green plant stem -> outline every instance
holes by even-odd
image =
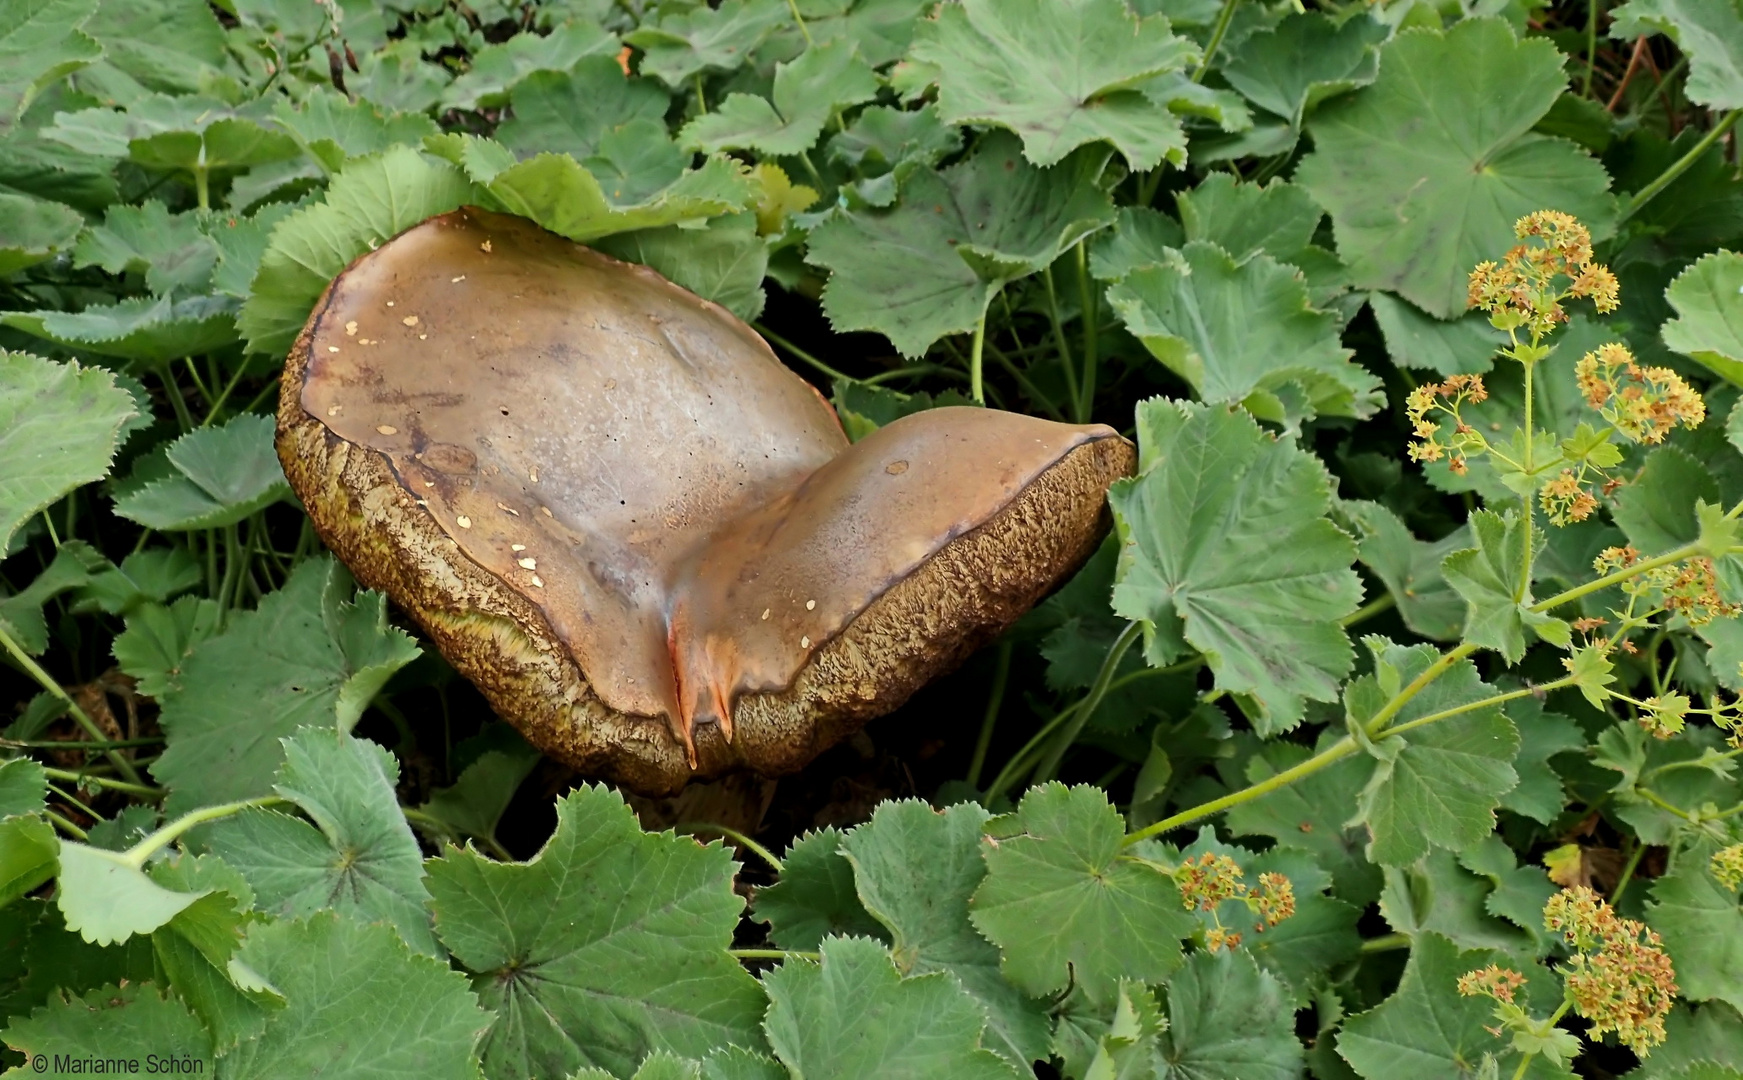
[[[755,330],[767,340],[772,342],[783,350],[832,379],[838,379],[851,383],[859,381],[835,369],[761,324],[753,324]]]
[[[813,962],[820,962],[820,954],[812,951],[769,949],[730,949],[728,954],[737,959],[758,959],[781,960],[792,958],[801,959]]]
[[[202,164],[194,167],[192,171],[196,189],[197,203],[200,210],[208,210],[210,206],[209,181],[209,170]],[[204,160],[204,148],[202,144],[201,157]]]
[[[1571,675],[1551,682],[1530,686],[1430,714],[1386,729],[1384,733],[1388,737],[1400,734],[1445,719],[1482,708],[1495,706],[1524,697],[1538,695],[1573,686],[1576,681]]]
[[[1240,0],[1224,0],[1216,23],[1199,65],[1190,77],[1193,83],[1201,83],[1206,75],[1231,23],[1234,10]]]
[[[1362,941],[1360,948],[1361,953],[1367,954],[1411,948],[1412,940],[1408,934],[1400,933],[1392,933]]]
[[[1042,276],[1048,300],[1051,327],[1067,387],[1072,414],[1077,417],[1083,413],[1075,364],[1065,332],[1060,312],[1052,269],[1050,265],[1043,270]]]
[[[1633,848],[1609,900],[1612,907],[1617,905],[1636,870],[1648,845],[1633,839]]]
[[[984,305],[974,331],[969,362],[970,386],[970,394],[973,401],[978,404],[985,405],[985,398],[983,380],[983,356],[986,332],[987,311]]]
[[[203,399],[209,404],[214,401],[214,396],[201,376],[192,356],[184,356],[183,361],[186,369],[195,388]]]
[[[49,778],[77,784],[90,785],[150,799],[160,799],[168,793],[164,789],[134,782],[114,780],[99,776],[44,766],[43,771]]]
[[[1339,621],[1339,625],[1346,629],[1392,609],[1396,606],[1396,599],[1389,591],[1374,600],[1364,605]]]
[[[812,45],[813,41],[805,22],[799,11],[796,0],[787,0],[791,14],[808,47]]]
[[[447,823],[418,809],[401,806],[401,811],[408,823],[439,839],[450,839],[457,831]],[[492,836],[467,834],[472,839],[479,841],[494,857],[503,862],[513,862],[517,860]]]
[[[1052,748],[1037,769],[1034,778],[1034,783],[1045,783],[1053,779],[1066,752],[1076,740],[1104,697],[1116,671],[1126,653],[1142,632],[1142,621],[1134,620],[1127,624],[1108,651],[1090,689],[1063,732],[1057,737]]]
[[[694,76],[695,91],[697,98],[699,114],[705,116],[709,113],[706,105],[704,87],[701,72],[698,71]]]
[[[173,361],[163,363],[156,370],[180,429],[185,432],[194,429],[192,417],[173,372]]]
[[[1084,243],[1081,239],[1075,246],[1075,257],[1080,293],[1080,317],[1083,329],[1083,371],[1076,415],[1078,423],[1087,423],[1094,409],[1098,368],[1097,335],[1098,310],[1088,271]],[[1237,0],[1227,0],[1229,7]]]
[[[1634,792],[1646,801],[1671,814],[1687,822],[1693,823],[1697,820],[1693,815],[1669,802],[1652,790],[1636,784]]]
[[[965,780],[970,787],[978,787],[1007,684],[1014,645],[1007,637],[999,646],[992,682],[979,734]]]
[[[1523,1080],[1526,1074],[1530,1061],[1535,1055],[1535,1051],[1531,1051],[1523,1054],[1519,1064],[1510,1080]]]
[[[1680,158],[1669,166],[1657,177],[1632,195],[1621,208],[1617,220],[1618,226],[1629,219],[1698,161],[1702,155],[1743,117],[1743,108],[1728,113],[1717,122],[1699,142]]]
[[[1581,96],[1589,98],[1591,94],[1595,71],[1600,0],[1588,0],[1588,16],[1585,30],[1587,46],[1587,63],[1582,83]]]
[[[51,782],[46,785],[49,792],[95,820],[101,820],[104,816],[63,788]]]
[[[233,815],[247,809],[283,804],[289,801],[279,796],[267,796],[202,808],[186,814],[152,833],[122,855],[135,868],[141,868],[150,856],[174,841],[189,830],[201,824]]]
[[[995,344],[988,342],[987,346],[995,360],[1013,377],[1041,410],[1055,420],[1063,422],[1065,417],[1040,389],[1033,384],[1024,371],[1015,364],[1006,353]]]
[[[1729,760],[1743,755],[1743,747],[1715,753],[1709,756],[1672,762],[1656,767],[1642,774],[1641,780],[1650,781],[1664,774],[1686,768],[1706,768],[1720,761]]]
[[[960,381],[966,381],[966,375],[952,367],[933,363],[918,363],[906,365],[876,374],[857,381],[867,385],[880,385],[885,382],[903,378],[916,378],[928,376],[940,376]]]
[[[30,740],[16,740],[0,738],[0,747],[22,749],[77,750],[99,750],[131,748],[161,745],[166,740],[161,736],[134,739],[82,741]]]
[[[212,404],[205,418],[199,426],[204,428],[212,424],[220,410],[239,384],[249,365],[246,361],[238,364],[237,370]]]
[[[687,822],[678,826],[678,831],[686,833],[711,833],[719,835],[741,846],[757,855],[778,874],[785,872],[782,861],[763,845],[742,832],[723,825],[706,822]]]
[[[1532,498],[1528,494],[1521,499],[1524,532],[1524,540],[1520,581],[1513,598],[1515,603],[1522,603],[1529,592],[1533,559],[1533,536],[1535,509]],[[1533,398],[1535,361],[1523,364],[1524,394],[1523,447],[1521,469],[1528,478],[1532,476],[1534,402]],[[1538,336],[1534,331],[1532,343],[1534,349],[1538,343]]]
[[[1139,181],[1138,199],[1136,205],[1142,207],[1149,207],[1152,203],[1161,181],[1164,169],[1159,165],[1144,174]]]
[[[276,391],[280,379],[274,375],[249,403],[238,412],[246,413],[254,411],[270,394]]]
[[[44,689],[62,701],[77,723],[96,741],[105,740],[105,733],[84,711],[65,689],[31,658],[0,624],[0,644],[19,666]],[[120,774],[128,780],[137,784],[141,779],[131,763],[115,749],[106,750],[106,756]]]
[[[83,842],[89,839],[88,833],[68,819],[52,810],[46,810],[42,811],[52,824],[77,840]]]

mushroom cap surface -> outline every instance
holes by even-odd
[[[770,776],[793,770],[953,666],[1034,604],[1085,559],[1105,531],[1105,488],[1134,466],[1132,446],[1106,426],[1071,426],[994,410],[952,407],[911,415],[850,446],[828,404],[738,319],[642,267],[618,262],[517,218],[467,207],[423,222],[355,261],[329,287],[292,350],[281,385],[278,449],[287,474],[320,534],[364,584],[386,591],[534,745],[578,768],[651,795],[672,792],[691,779],[747,768]]]

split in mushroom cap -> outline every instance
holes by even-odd
[[[1074,427],[987,409],[941,409],[904,418],[850,448],[828,404],[732,315],[642,268],[617,262],[516,218],[467,208],[426,221],[358,260],[331,285],[290,356],[281,397],[280,457],[319,530],[365,583],[387,589],[508,718],[555,755],[646,790],[673,790],[695,771],[787,771],[902,698],[1031,605],[1085,557],[1103,530],[1105,486],[1132,468],[1131,446],[1105,426]],[[996,535],[1008,558],[982,550]]]

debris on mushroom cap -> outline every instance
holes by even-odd
[[[1106,530],[1105,488],[1134,465],[1132,446],[1105,426],[1075,427],[993,410],[942,409],[907,417],[850,448],[828,404],[738,320],[643,268],[620,263],[511,217],[468,208],[428,220],[357,260],[329,288],[290,355],[281,389],[279,456],[319,531],[366,585],[383,589],[422,623],[442,652],[539,746],[576,766],[653,794],[674,790],[692,777],[748,767],[769,775],[794,769],[964,658],[1076,569]],[[442,349],[391,333],[376,348],[328,352],[350,324],[379,325],[384,298],[432,315]]]

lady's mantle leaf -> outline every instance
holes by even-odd
[[[1015,814],[993,821],[995,838],[983,842],[988,874],[970,901],[972,923],[1002,950],[1004,975],[1021,989],[1036,996],[1054,993],[1075,984],[1097,1000],[1112,1001],[1121,979],[1158,982],[1180,964],[1180,940],[1196,926],[1171,879],[1144,862],[1122,857],[1123,821],[1100,789],[1084,786],[1070,788],[1054,783],[1028,791]]]
[[[652,20],[623,36],[625,42],[645,50],[640,66],[641,73],[659,78],[675,89],[686,89],[692,77],[704,71],[730,72],[744,65],[753,51],[781,22],[791,17],[781,0],[726,0],[716,7],[702,5],[691,8],[678,6],[662,9],[657,24]]]
[[[142,695],[159,699],[179,683],[180,667],[199,643],[218,632],[222,608],[213,600],[192,596],[180,598],[168,606],[152,603],[142,605],[126,615],[126,629],[113,640],[112,651],[122,671],[137,680],[135,690]]]
[[[877,78],[869,65],[855,54],[850,42],[838,41],[812,47],[792,62],[776,65],[771,100],[742,92],[730,95],[713,111],[690,122],[680,135],[685,144],[708,153],[728,149],[750,149],[774,156],[803,154],[814,144],[835,110],[868,101],[877,94]]]
[[[950,1077],[954,1080],[1015,1080],[1017,1073],[991,1051],[979,1047],[984,1017],[978,1003],[949,976],[939,973],[903,979],[885,947],[863,938],[832,938],[822,942],[820,964],[791,959],[763,978],[771,1005],[766,1025],[770,1043],[795,1080],[881,1080],[885,1078]]]
[[[111,305],[93,305],[75,313],[55,311],[11,312],[0,315],[0,322],[68,348],[154,364],[222,348],[236,342],[236,301],[223,296],[197,296],[176,300],[168,296],[138,297],[123,300]]]
[[[1690,100],[1714,110],[1728,110],[1743,107],[1743,12],[1733,0],[1633,0],[1613,11],[1610,37],[1625,40],[1644,34],[1662,33],[1668,35],[1691,60],[1685,91]]]
[[[1465,599],[1467,606],[1463,635],[1470,643],[1498,650],[1510,664],[1519,662],[1526,648],[1526,629],[1543,640],[1565,647],[1571,639],[1571,629],[1565,621],[1531,610],[1532,596],[1523,576],[1527,526],[1516,512],[1501,515],[1487,509],[1471,513],[1469,522],[1475,547],[1449,553],[1441,565],[1447,582]],[[1545,544],[1541,532],[1534,539],[1534,556]]]
[[[0,9],[0,135],[7,134],[38,92],[62,77],[99,59],[104,54],[100,43],[80,29],[100,5],[94,0],[13,0]]]
[[[1201,400],[1214,403],[1243,403],[1259,418],[1292,426],[1317,415],[1366,417],[1384,403],[1380,380],[1350,360],[1352,353],[1340,344],[1338,316],[1310,308],[1306,287],[1296,270],[1262,253],[1238,262],[1216,244],[1196,240],[1185,245],[1177,259],[1132,271],[1108,290],[1108,299],[1128,327],[1162,363],[1191,383]]]
[[[1515,219],[1546,207],[1570,213],[1602,233],[1613,212],[1603,168],[1572,143],[1529,133],[1566,86],[1561,56],[1546,39],[1518,40],[1502,19],[1476,17],[1445,31],[1408,30],[1382,48],[1379,76],[1371,86],[1322,107],[1308,123],[1317,149],[1301,163],[1295,176],[1332,215],[1340,256],[1348,265],[1356,287],[1390,289],[1438,317],[1451,319],[1464,311],[1468,269],[1512,244]]]
[[[270,1016],[263,1033],[225,1056],[226,1074],[239,1080],[325,1076],[378,1077],[413,1076],[435,1080],[476,1080],[479,1071],[473,1052],[492,1017],[479,1007],[463,976],[444,962],[411,952],[389,925],[361,923],[324,911],[304,920],[261,923],[251,927],[237,958],[283,994],[286,1007]]]
[[[59,843],[53,826],[42,816],[28,814],[0,820],[0,907],[7,905],[32,891],[53,877],[57,871]]]
[[[286,100],[274,109],[274,120],[295,138],[305,151],[330,173],[337,173],[352,159],[388,149],[397,143],[416,144],[439,130],[435,122],[422,113],[386,111],[367,100],[348,101],[343,95],[322,88],[312,93],[293,108]]]
[[[1344,501],[1339,504],[1339,515],[1358,537],[1358,559],[1379,577],[1396,602],[1403,621],[1415,633],[1435,640],[1457,640],[1465,617],[1465,603],[1444,579],[1440,565],[1447,555],[1466,546],[1470,534],[1462,528],[1433,543],[1416,539],[1398,516],[1382,504],[1365,501]]]
[[[384,597],[368,591],[351,598],[351,578],[327,558],[316,558],[299,565],[282,589],[265,597],[256,611],[233,614],[226,631],[197,645],[182,666],[179,683],[162,697],[161,725],[168,736],[168,747],[151,769],[159,781],[173,788],[166,810],[171,814],[202,805],[269,794],[285,752],[278,741],[306,726],[349,731],[386,679],[419,654],[411,638],[387,623]]]
[[[113,275],[135,270],[144,274],[149,288],[157,295],[200,293],[205,291],[219,256],[218,246],[206,235],[204,215],[197,211],[173,214],[158,200],[149,200],[138,206],[118,204],[107,209],[103,223],[89,228],[80,239],[74,251],[74,266],[96,265]]]
[[[315,827],[286,814],[260,809],[215,823],[205,837],[209,848],[241,873],[253,889],[258,907],[270,913],[300,918],[329,908],[364,921],[384,920],[396,927],[414,951],[436,956],[440,952],[430,927],[421,853],[397,802],[398,765],[392,755],[376,744],[328,727],[305,729],[281,741],[286,759],[277,774],[274,790],[297,804],[315,823]]]
[[[78,212],[60,203],[9,192],[0,192],[0,275],[8,275],[50,258],[73,245],[84,223]]]
[[[760,315],[766,299],[763,288],[769,253],[767,246],[757,232],[756,215],[746,212],[716,219],[702,229],[675,225],[616,234],[594,242],[597,249],[625,260],[650,266],[671,281],[704,298],[716,302],[747,321]]]
[[[1217,70],[1251,102],[1299,127],[1305,114],[1323,101],[1371,82],[1377,69],[1374,45],[1385,38],[1387,27],[1376,19],[1357,17],[1338,22],[1328,15],[1315,12],[1290,14],[1273,29],[1257,32],[1240,44],[1231,58]]]
[[[853,866],[841,853],[843,835],[831,826],[803,836],[790,847],[783,859],[783,869],[776,884],[757,891],[753,903],[755,917],[771,925],[770,938],[783,949],[814,951],[826,936],[888,937],[884,927],[866,911],[855,890]]]
[[[1425,933],[1416,935],[1404,975],[1395,993],[1377,1007],[1349,1019],[1337,1039],[1337,1052],[1366,1080],[1396,1080],[1400,1077],[1477,1077],[1477,1065],[1486,1053],[1500,1058],[1501,1076],[1511,1076],[1520,1059],[1507,1040],[1493,1035],[1493,1002],[1483,997],[1461,997],[1455,989],[1458,976],[1494,963],[1525,973],[1528,987],[1519,993],[1534,997],[1553,986],[1553,978],[1536,965],[1521,966],[1505,954],[1486,950],[1460,951],[1451,941],[1437,934]],[[1571,1080],[1573,1074],[1538,1055],[1525,1075],[1532,1080]]]
[[[1138,407],[1141,475],[1115,484],[1109,494],[1123,546],[1113,604],[1120,616],[1146,620],[1146,656],[1154,666],[1172,663],[1192,646],[1207,657],[1219,688],[1256,698],[1261,732],[1284,730],[1301,720],[1306,700],[1332,701],[1353,661],[1352,645],[1337,621],[1357,609],[1362,583],[1351,567],[1356,555],[1354,543],[1325,516],[1331,505],[1330,481],[1319,461],[1292,443],[1269,436],[1244,412],[1153,398]]]
[[[0,554],[6,551],[16,530],[28,519],[80,485],[101,479],[109,470],[123,423],[138,413],[132,396],[116,384],[114,375],[102,369],[49,361],[30,354],[0,351]]]
[[[277,224],[253,282],[252,292],[235,323],[253,352],[281,353],[287,351],[322,290],[354,258],[424,219],[456,208],[473,198],[471,185],[457,167],[428,159],[410,147],[402,145],[352,162],[330,184],[324,202],[293,213]]]
[[[263,110],[250,106],[234,108],[215,98],[153,94],[133,100],[124,112],[101,107],[56,114],[54,123],[42,131],[43,136],[87,152],[126,159],[150,169],[227,172],[294,157],[299,149],[295,139],[266,125]]]
[[[1743,254],[1723,251],[1708,254],[1678,275],[1664,295],[1679,317],[1665,322],[1662,331],[1663,340],[1670,348],[1690,356],[1730,382],[1743,384]]]
[[[891,931],[893,959],[905,975],[947,971],[986,1009],[989,1024],[982,1042],[1020,1070],[1048,1056],[1049,1025],[1039,1002],[1025,996],[999,974],[999,950],[981,936],[970,922],[968,902],[988,872],[981,852],[982,828],[989,815],[977,804],[965,802],[938,813],[922,801],[906,800],[881,803],[870,822],[853,830],[842,843],[843,853],[853,866],[855,882],[868,910]]]
[[[558,829],[530,863],[500,864],[469,850],[454,850],[426,864],[438,935],[472,976],[485,1005],[500,1014],[483,1045],[484,1070],[490,1078],[559,1077],[593,1064],[624,1076],[653,1048],[699,1057],[718,1044],[757,1045],[763,1004],[755,982],[726,951],[744,902],[732,890],[735,865],[724,848],[670,835],[645,834],[619,796],[601,787],[582,787],[557,803]]]
[[[116,499],[115,513],[157,530],[172,531],[214,528],[234,524],[291,494],[273,446],[273,419],[244,413],[221,427],[199,429],[180,437],[167,448],[167,460],[174,472],[164,478],[152,480]]]
[[[1146,81],[1196,61],[1198,50],[1190,40],[1173,35],[1166,17],[1136,18],[1121,0],[1087,0],[1069,5],[1038,0],[966,0],[960,5],[944,5],[931,20],[921,22],[910,55],[916,61],[937,66],[939,112],[948,123],[993,123],[1019,133],[1027,160],[1042,167],[1058,162],[1076,147],[1103,139],[1116,145],[1134,171],[1152,169],[1165,159],[1176,166],[1185,160],[1185,135],[1178,119],[1139,92]]]
[[[146,934],[158,929],[205,896],[210,891],[182,892],[163,888],[124,855],[69,841],[61,842],[56,900],[68,930],[79,932],[85,940],[102,946],[121,942],[136,934]]]
[[[1168,982],[1168,1024],[1159,1036],[1157,1050],[1158,1080],[1293,1080],[1303,1074],[1302,1047],[1294,1034],[1294,1010],[1277,978],[1259,968],[1247,952],[1197,953]]]
[[[520,81],[539,71],[568,71],[585,58],[598,55],[611,56],[618,51],[618,40],[594,23],[579,18],[563,24],[547,35],[522,33],[481,49],[473,59],[469,70],[449,85],[442,98],[447,107],[465,109],[496,108],[506,104],[510,93]]]
[[[41,812],[46,798],[46,776],[41,765],[28,758],[15,758],[0,761],[0,819]]]
[[[1355,822],[1367,824],[1372,836],[1367,852],[1372,861],[1390,866],[1407,865],[1426,855],[1432,845],[1457,851],[1477,842],[1495,829],[1495,806],[1519,782],[1511,763],[1521,744],[1517,730],[1498,706],[1485,706],[1375,742],[1375,765],[1358,800]],[[1439,656],[1433,646],[1400,647],[1379,638],[1365,639],[1375,657],[1376,672],[1351,681],[1346,690],[1346,708],[1352,723],[1368,723],[1399,688],[1408,685]],[[1481,681],[1473,664],[1463,659],[1404,704],[1392,723],[1393,727],[1494,696],[1494,689]]]
[[[1006,282],[1039,272],[1080,239],[1114,222],[1113,202],[1099,184],[1107,155],[1087,149],[1051,169],[1036,169],[1022,161],[1015,138],[997,133],[985,137],[972,157],[939,173],[926,168],[914,171],[901,186],[898,204],[889,211],[859,210],[837,213],[810,233],[808,259],[833,271],[822,297],[825,309],[836,331],[868,329],[884,333],[904,356],[919,356],[942,335],[973,330],[992,298]]]
[[[50,1065],[63,1056],[80,1063],[90,1059],[132,1059],[143,1062],[150,1053],[187,1067],[187,1075],[213,1075],[212,1035],[176,996],[160,993],[157,987],[148,982],[100,987],[78,997],[62,991],[28,1016],[15,1016],[0,1037],[5,1044],[31,1058]],[[8,1075],[45,1075],[41,1068],[30,1073],[22,1064]],[[55,1069],[48,1076],[75,1075],[84,1071]]]
[[[664,118],[670,99],[654,80],[627,77],[613,56],[589,56],[566,71],[543,71],[534,73],[516,87],[512,95],[513,116],[497,129],[496,138],[523,158],[544,151],[567,153],[583,161],[596,153],[605,134],[635,121],[657,121],[661,138],[665,137]]]
[[[1654,883],[1647,917],[1650,927],[1659,932],[1673,961],[1682,996],[1692,1001],[1719,999],[1743,1010],[1743,904],[1737,889],[1727,889],[1711,873],[1710,858],[1719,845],[1702,838],[1678,853],[1674,869]]]

